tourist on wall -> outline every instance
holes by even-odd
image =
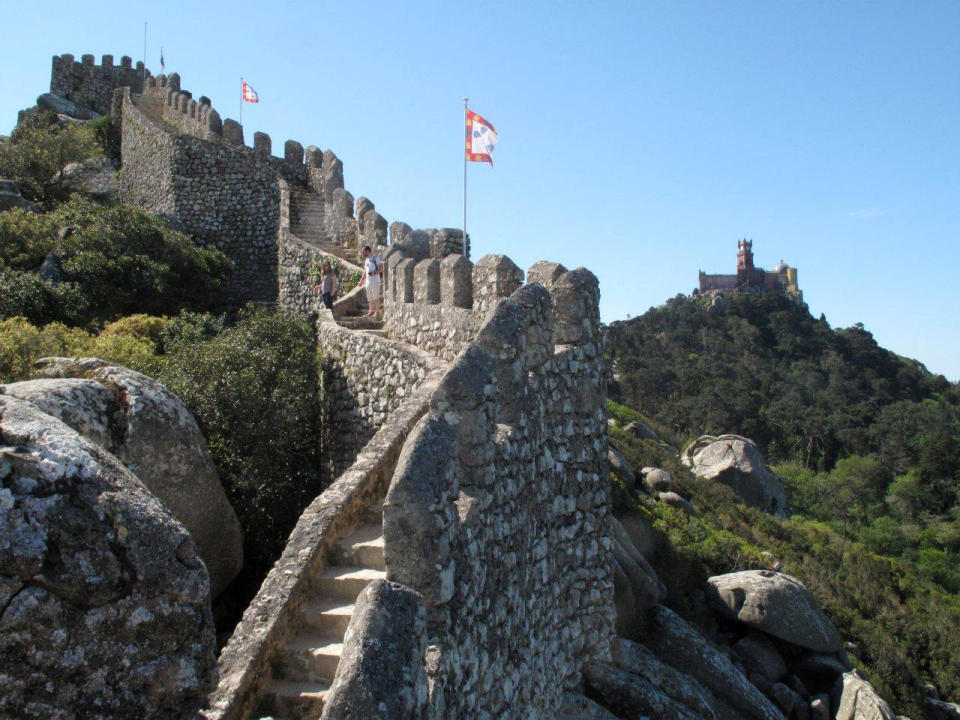
[[[383,264],[379,257],[373,254],[370,246],[365,246],[362,252],[364,259],[364,272],[361,283],[366,289],[366,294],[369,307],[368,317],[374,317],[379,313],[380,309],[382,294]]]
[[[336,274],[333,270],[330,262],[325,260],[321,266],[321,279],[319,284],[322,300],[324,305],[327,309],[332,310],[333,302],[338,290],[338,282]]]

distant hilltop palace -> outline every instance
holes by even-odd
[[[713,295],[730,293],[757,294],[776,292],[786,294],[802,302],[802,291],[798,288],[797,269],[789,266],[782,261],[771,271],[755,267],[752,249],[752,240],[743,239],[738,242],[737,269],[736,274],[709,274],[699,271],[699,287],[695,294],[709,294]]]

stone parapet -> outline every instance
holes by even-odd
[[[258,131],[253,134],[253,147],[245,147],[243,127],[233,119],[222,120],[219,112],[213,108],[209,99],[205,97],[195,100],[190,92],[181,90],[179,75],[175,74],[148,77],[142,90],[140,102],[144,110],[160,113],[154,120],[161,120],[177,132],[212,142],[218,142],[240,149],[248,149],[272,165],[277,175],[289,181],[305,185],[309,182],[309,174],[302,144],[294,140],[285,141],[283,158],[272,156],[272,140],[268,134]]]
[[[335,477],[351,460],[387,419],[425,379],[432,370],[444,366],[441,361],[422,350],[407,344],[344,328],[333,322],[331,312],[323,310],[320,316],[319,341],[321,356],[321,387],[323,399],[323,431],[320,443],[331,477]]]
[[[431,258],[440,259],[452,254],[461,254],[470,257],[469,235],[465,241],[461,229],[447,228],[414,229],[406,223],[398,221],[390,224],[389,229],[391,245],[403,249],[406,255],[418,259]]]
[[[614,626],[610,490],[606,466],[605,387],[598,355],[599,329],[580,335],[575,345],[557,344],[553,299],[545,287],[528,283],[494,305],[485,315],[473,310],[410,303],[410,308],[458,311],[483,320],[432,395],[430,412],[421,419],[404,447],[384,505],[385,556],[388,579],[411,587],[423,596],[427,619],[431,711],[438,717],[557,717],[564,688],[578,686],[585,663],[607,659]],[[499,282],[513,283],[515,272],[495,272]],[[480,267],[509,268],[496,257]],[[571,281],[593,276],[582,270]]]
[[[409,257],[404,249],[393,246],[386,256],[388,272],[385,293],[384,326],[389,337],[411,343],[447,360],[455,358],[475,336],[486,318],[504,298],[508,297],[522,285],[524,274],[507,256],[488,254],[473,264],[462,255],[449,255],[438,261],[432,258],[417,259]],[[569,271],[558,263],[542,261],[530,267],[527,284],[539,284],[550,291],[556,316],[555,340],[557,344],[581,345],[595,342],[599,327],[598,301],[599,291],[595,275],[584,269]]]

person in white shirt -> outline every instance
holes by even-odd
[[[373,254],[370,246],[365,246],[362,252],[364,259],[364,272],[361,284],[366,288],[366,295],[369,307],[368,317],[375,317],[379,313],[381,306],[383,278],[383,264],[379,257]]]

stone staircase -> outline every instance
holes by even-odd
[[[337,257],[356,266],[357,262],[351,250],[327,240],[324,227],[324,207],[322,197],[314,192],[298,188],[290,188],[290,231],[299,239],[316,247],[326,254]],[[350,329],[383,336],[382,321],[366,317],[369,307],[363,297],[357,307],[338,319],[339,324]]]
[[[386,331],[382,329],[383,325],[382,321],[378,319],[369,317],[365,314],[370,310],[365,297],[360,302],[355,309],[349,311],[338,319],[338,324],[344,327],[352,330],[361,331],[371,334],[382,336],[386,336]]]
[[[325,253],[354,264],[358,263],[354,251],[330,241],[327,236],[324,222],[325,216],[323,196],[306,189],[291,187],[290,192],[290,231],[299,239],[320,249]]]
[[[273,678],[263,691],[256,716],[284,720],[320,717],[326,694],[333,680],[340,658],[345,631],[352,615],[354,601],[370,581],[386,578],[383,550],[382,504],[365,509],[360,527],[334,545],[329,554],[327,567],[314,579],[312,597],[304,603],[300,611],[300,625],[294,636],[280,652],[280,656],[273,668]]]

